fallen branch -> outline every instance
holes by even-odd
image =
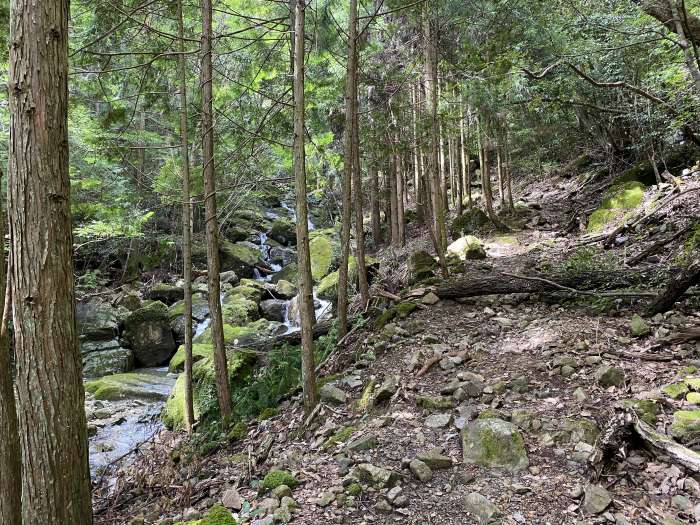
[[[664,313],[674,307],[673,306],[686,292],[691,287],[700,283],[700,256],[698,256],[684,269],[671,277],[666,288],[650,306],[648,310],[650,314]]]
[[[441,361],[445,357],[459,357],[465,359],[468,355],[468,350],[459,351],[451,352],[445,355],[439,356],[435,356],[429,359],[424,365],[417,373],[416,376],[417,378],[421,377],[427,373],[433,366]]]
[[[647,296],[654,297],[659,294],[652,292],[636,292],[632,291],[610,292],[600,292],[584,290],[580,290],[559,284],[553,281],[540,277],[534,277],[508,273],[504,272],[503,275],[519,279],[529,280],[541,282],[548,284],[558,289],[572,293],[591,296],[606,297],[642,297]]]
[[[657,253],[668,244],[684,236],[691,230],[696,227],[697,223],[691,223],[674,234],[658,241],[635,256],[628,259],[627,264],[629,266],[634,266],[649,257]]]
[[[632,412],[634,430],[639,437],[653,454],[664,460],[668,460],[684,467],[695,474],[700,474],[700,454],[682,445],[674,440],[670,436],[658,432],[650,425],[639,419],[636,413]]]

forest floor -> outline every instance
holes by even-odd
[[[201,459],[173,461],[173,451],[182,441],[182,435],[165,431],[115,482],[121,497],[96,501],[98,523],[168,523],[199,518],[212,505],[221,501],[230,508],[258,509],[249,521],[263,525],[292,519],[295,524],[345,523],[350,524],[563,524],[576,523],[657,524],[694,523],[700,519],[700,485],[694,477],[629,440],[616,454],[595,466],[588,459],[596,444],[596,437],[622,399],[657,399],[657,428],[669,428],[673,411],[693,405],[659,393],[662,387],[693,373],[700,347],[690,344],[662,348],[668,362],[632,358],[675,330],[700,325],[700,314],[690,299],[669,313],[645,319],[644,333],[635,335],[630,323],[635,313],[644,316],[645,299],[519,294],[422,303],[409,315],[378,330],[368,326],[357,331],[323,367],[326,374],[322,405],[310,420],[305,416],[298,395],[282,403],[276,416],[250,425],[246,438]],[[562,180],[558,190],[530,188],[525,199],[539,210],[519,232],[482,236],[489,257],[482,261],[467,261],[465,270],[526,272],[575,264],[591,264],[579,232],[565,233],[575,182]],[[524,451],[511,451],[517,467],[496,468],[463,462],[462,430],[485,418],[507,421],[509,432],[523,437]],[[284,487],[273,495],[260,493],[258,481],[274,468],[291,472],[300,484],[290,490],[296,509]],[[621,268],[629,249],[623,246],[593,259],[593,264]],[[629,251],[638,251],[664,233],[658,223],[634,234],[639,240]],[[384,256],[398,262],[427,240],[413,228],[409,248]],[[674,220],[697,216],[697,198],[672,213]],[[443,358],[422,375],[417,372],[435,354]],[[662,251],[655,265],[671,261],[671,248]]]

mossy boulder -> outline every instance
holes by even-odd
[[[700,436],[700,409],[694,410],[682,410],[676,411],[673,415],[673,420],[670,433],[675,438],[684,443],[695,442]]]
[[[435,276],[434,272],[438,267],[437,261],[427,252],[422,250],[413,253],[410,257],[408,263],[408,275],[410,284],[415,284]]]
[[[185,350],[184,345],[181,345],[171,359],[169,363],[169,371],[173,373],[181,372],[184,370],[185,354]],[[193,344],[192,351],[193,363],[205,358],[210,358],[213,354],[213,346],[210,344]]]
[[[146,299],[157,301],[160,301],[167,305],[171,305],[180,300],[184,300],[184,291],[183,287],[160,282],[161,283],[155,283],[145,294]]]
[[[297,244],[297,239],[296,226],[295,222],[287,218],[278,218],[273,222],[272,227],[269,233],[270,237],[281,244],[287,246],[293,246]]]
[[[239,276],[249,278],[253,278],[255,274],[255,266],[259,263],[261,254],[258,248],[253,244],[246,242],[233,243],[225,240],[220,242],[220,249],[221,267],[222,271],[232,270]]]
[[[479,419],[468,424],[461,432],[464,463],[469,464],[475,464],[483,467],[516,472],[526,469],[529,465],[529,461],[522,436],[514,424],[500,419]]]
[[[271,282],[277,283],[283,280],[292,283],[298,282],[298,266],[296,262],[292,262],[283,268],[278,272],[272,276]]]
[[[312,236],[309,245],[310,251],[312,276],[315,282],[321,281],[330,271],[333,260],[333,252],[334,248],[332,240],[330,236],[321,234]]]
[[[643,421],[651,425],[655,425],[660,411],[659,403],[652,399],[646,399],[642,400],[638,399],[632,399],[623,401],[623,406],[633,409],[639,418]]]
[[[209,309],[208,300],[202,294],[193,294],[192,299],[192,316],[194,321],[202,322],[209,314]],[[173,320],[184,316],[185,310],[185,301],[182,300],[175,303],[169,307],[168,312],[170,319]]]
[[[174,525],[237,525],[237,521],[233,516],[231,512],[221,505],[216,505],[212,506],[202,519],[185,522],[179,522]]]
[[[682,399],[689,391],[688,385],[684,382],[677,382],[666,385],[662,388],[662,392],[673,399]]]
[[[480,209],[475,207],[465,212],[454,220],[450,227],[450,233],[453,239],[456,240],[463,236],[475,233],[480,229],[491,223],[491,222],[485,212]]]
[[[106,376],[98,379],[87,381],[84,384],[85,391],[92,394],[96,399],[101,400],[113,401],[118,400],[136,398],[147,400],[158,400],[167,397],[160,388],[153,388],[157,383],[151,375],[143,373],[125,373]]]
[[[248,344],[255,343],[278,334],[284,325],[282,323],[271,321],[264,319],[260,319],[243,326],[235,326],[228,324],[223,324],[224,338],[225,344],[235,344],[239,346],[244,346]],[[194,339],[194,343],[212,345],[211,326]]]
[[[477,260],[486,258],[486,253],[480,240],[476,237],[472,235],[467,235],[456,240],[447,247],[447,255],[459,258],[461,260]]]
[[[606,192],[601,206],[590,215],[587,228],[588,232],[593,233],[604,230],[607,226],[615,223],[619,220],[623,218],[625,214],[636,208],[643,202],[644,196],[644,185],[636,181],[624,182],[614,186]]]
[[[393,307],[385,309],[377,318],[375,321],[375,326],[377,329],[381,329],[388,323],[397,317],[403,319],[409,316],[412,312],[418,308],[418,304],[407,301],[399,304]]]
[[[642,337],[651,333],[651,329],[649,325],[639,315],[635,314],[632,318],[630,322],[630,331],[633,336],[638,337]]]
[[[285,485],[293,489],[299,485],[299,482],[294,475],[287,471],[283,470],[276,470],[274,469],[269,471],[263,479],[260,486],[261,492],[267,492],[273,490],[281,485]]]
[[[243,287],[238,286],[231,294],[226,296],[222,304],[222,316],[225,323],[234,326],[242,326],[258,319],[259,317],[258,301],[250,298],[251,296],[258,299],[261,295],[258,291],[251,288]]]
[[[322,279],[317,288],[317,295],[319,298],[335,302],[337,299],[337,291],[339,275],[339,271],[337,269]],[[349,270],[348,279],[350,283],[355,283],[358,277],[356,257],[349,256],[348,272]],[[379,263],[373,258],[368,256],[365,261],[368,270]]]
[[[83,355],[83,373],[84,377],[100,377],[113,374],[125,373],[134,369],[134,359],[132,350],[120,347],[119,342],[113,341],[116,347],[100,351],[87,353]]]
[[[354,433],[356,432],[357,428],[352,426],[346,426],[336,432],[332,435],[324,442],[323,447],[324,450],[327,450],[339,444],[347,442]]]
[[[195,418],[204,419],[216,410],[216,379],[213,356],[210,355],[202,358],[194,364],[192,377],[193,385],[193,399]],[[258,361],[257,353],[243,349],[227,350],[228,372],[229,382],[233,393],[240,387],[253,372]],[[175,386],[167,400],[161,416],[163,422],[169,429],[176,429],[183,428],[185,424],[185,411],[184,407],[185,395],[185,375],[180,375],[177,380]]]
[[[282,279],[277,282],[275,292],[280,298],[289,300],[297,295],[297,286],[291,282]]]
[[[170,318],[167,306],[161,302],[155,301],[131,313],[125,320],[123,337],[130,345],[134,353],[134,357],[137,365],[145,367],[159,366],[167,362],[176,350],[176,343],[170,323]]]

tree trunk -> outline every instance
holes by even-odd
[[[482,190],[487,216],[494,222],[496,222],[496,218],[493,205],[493,201],[490,170],[491,139],[489,135],[489,127],[485,124],[483,131],[483,159],[481,168]]]
[[[447,245],[446,238],[445,214],[441,192],[441,185],[439,163],[440,137],[437,110],[437,87],[438,82],[437,73],[437,64],[438,54],[435,30],[430,16],[429,5],[425,4],[423,8],[422,19],[424,43],[426,95],[426,104],[431,124],[430,131],[431,140],[429,156],[428,177],[432,177],[432,183],[434,196],[432,206],[433,210],[434,246],[438,256],[443,275],[447,276],[447,267],[445,257]]]
[[[4,444],[0,448],[0,503],[0,523],[5,524],[21,523],[21,479],[20,448],[18,431],[10,349],[5,324],[7,320],[3,315],[3,328],[0,332],[0,443]],[[5,271],[5,246],[3,241],[0,245],[0,312],[5,310],[6,289],[7,285]],[[1,201],[2,197],[0,194],[0,230],[4,238],[5,232],[5,217]],[[2,179],[0,171],[0,184]]]
[[[356,110],[353,116],[353,154],[354,158],[353,175],[353,181],[352,185],[354,190],[355,224],[356,252],[356,257],[359,289],[362,306],[366,306],[369,302],[369,290],[365,258],[364,214],[362,183],[362,177],[360,157],[359,116],[359,105],[356,101],[355,108]]]
[[[182,173],[182,205],[184,293],[185,309],[184,315],[185,325],[185,361],[184,366],[185,388],[185,418],[187,431],[191,432],[194,421],[192,374],[192,260],[190,175],[189,152],[187,90],[187,79],[182,0],[177,0],[179,49],[180,128],[181,153]]]
[[[391,245],[398,248],[400,245],[398,214],[399,199],[398,194],[398,175],[397,171],[398,159],[396,154],[392,152],[391,157],[389,173],[390,173],[390,207],[391,211],[390,215],[391,235]]]
[[[294,99],[294,165],[297,219],[296,223],[297,239],[299,285],[299,299],[301,327],[302,384],[305,410],[309,414],[318,403],[318,392],[316,386],[313,335],[315,316],[313,297],[313,285],[309,244],[307,190],[305,163],[305,142],[304,138],[305,108],[305,0],[295,0],[294,57],[294,83],[293,87]]]
[[[499,189],[499,205],[501,209],[506,209],[505,186],[505,179],[503,171],[503,159],[502,148],[501,144],[500,139],[496,147],[497,163],[497,169]]]
[[[371,221],[372,235],[375,247],[378,247],[382,241],[381,228],[379,189],[378,171],[371,161],[368,166],[368,173],[370,180]]]
[[[633,0],[641,9],[649,15],[655,18],[665,26],[672,32],[677,33],[677,27],[674,22],[674,17],[671,8],[671,2],[675,0]],[[685,37],[697,45],[700,45],[700,19],[689,13],[688,12],[685,22]]]
[[[337,306],[339,323],[338,338],[346,336],[348,313],[348,284],[350,245],[350,235],[352,211],[351,206],[351,183],[354,160],[353,143],[353,134],[355,107],[357,100],[356,77],[356,61],[357,55],[355,51],[357,36],[357,0],[350,0],[348,26],[348,52],[346,76],[344,150],[344,168],[342,190],[341,256],[338,283],[338,302]]]
[[[505,139],[506,157],[505,171],[506,177],[506,190],[507,194],[508,210],[513,213],[514,207],[512,187],[512,181],[511,160],[510,149],[509,144],[508,137],[507,134]]]
[[[411,88],[412,110],[412,130],[413,146],[414,180],[414,195],[416,206],[416,214],[417,220],[421,223],[425,221],[422,187],[422,177],[420,163],[421,155],[417,130],[417,117],[419,101],[419,92],[418,83]]]
[[[75,313],[73,245],[70,197],[67,115],[68,109],[68,0],[35,1],[11,0],[9,97],[11,113],[8,188],[11,249],[11,280],[16,361],[17,412],[22,464],[22,525],[67,524],[89,525],[93,522],[84,395]],[[3,442],[0,447],[12,447],[11,443]]]
[[[202,134],[204,191],[208,274],[208,295],[211,323],[211,329],[217,387],[217,393],[223,428],[227,427],[232,415],[230,388],[228,378],[227,359],[225,351],[221,303],[220,298],[220,275],[219,232],[217,214],[214,148],[212,43],[212,0],[202,0],[202,18],[203,22],[201,79],[202,91]]]
[[[663,313],[673,308],[673,306],[690,287],[700,283],[700,256],[691,262],[684,270],[675,274],[671,277],[665,290],[649,307],[649,314]]]
[[[671,11],[674,26],[679,38],[678,44],[682,50],[686,66],[693,80],[693,85],[697,95],[700,95],[700,70],[695,56],[690,43],[686,37],[686,34],[679,10],[676,4],[677,0],[669,0],[669,4]]]
[[[405,209],[404,205],[405,189],[404,175],[402,155],[398,155],[397,158],[396,168],[397,168],[396,174],[397,186],[396,190],[397,194],[397,214],[396,218],[397,224],[398,246],[402,248],[405,244]]]

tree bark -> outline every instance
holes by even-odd
[[[686,66],[693,80],[693,86],[697,95],[700,95],[700,70],[698,67],[697,59],[686,36],[686,33],[681,15],[675,0],[668,0],[676,32],[679,38],[678,44],[682,50]]]
[[[375,247],[378,247],[382,241],[381,228],[380,197],[379,199],[379,182],[378,171],[374,165],[371,162],[368,166],[368,173],[370,181],[370,191],[371,221],[372,235]]]
[[[398,155],[396,165],[396,177],[397,185],[396,189],[397,199],[397,213],[396,220],[397,224],[398,246],[402,248],[405,244],[405,208],[404,204],[405,190],[405,186],[403,164],[403,155]]]
[[[178,33],[179,41],[179,79],[180,101],[180,131],[182,174],[182,205],[184,293],[185,309],[184,315],[185,325],[185,338],[184,342],[185,354],[184,372],[185,376],[185,420],[188,433],[192,431],[194,419],[192,375],[192,338],[193,334],[192,319],[192,262],[190,172],[188,124],[187,79],[182,0],[177,0]]]
[[[346,103],[344,141],[344,168],[342,188],[341,255],[338,282],[338,302],[337,307],[339,323],[338,338],[346,336],[348,313],[348,283],[350,247],[350,235],[352,211],[351,206],[351,183],[354,160],[353,147],[353,134],[355,107],[357,101],[356,74],[357,67],[356,62],[357,55],[355,51],[357,38],[357,0],[350,0],[348,26],[348,52],[346,76],[345,105]]]
[[[22,465],[22,525],[62,524],[92,525],[91,487],[88,462],[88,446],[81,364],[75,316],[73,245],[68,154],[68,0],[46,0],[40,3],[26,0],[11,0],[9,97],[11,114],[8,188],[11,248],[13,323],[15,336],[17,409]]]
[[[294,165],[297,221],[296,222],[299,275],[299,300],[301,323],[302,382],[305,412],[310,413],[318,403],[318,392],[316,386],[313,335],[315,320],[308,225],[307,186],[305,164],[305,142],[304,138],[305,108],[305,0],[295,0],[294,55],[294,83],[293,87],[294,99]]]
[[[354,199],[355,215],[356,261],[357,259],[358,284],[361,301],[364,308],[369,302],[369,290],[365,258],[364,212],[362,184],[362,177],[360,157],[359,112],[359,103],[356,101],[355,108],[356,110],[353,116],[353,155],[354,159],[353,174],[353,183],[352,181]],[[357,54],[357,47],[355,51]]]
[[[389,182],[390,188],[390,209],[391,245],[395,247],[399,247],[400,243],[398,221],[398,207],[399,203],[398,196],[397,167],[398,161],[396,153],[391,152],[391,156],[389,172],[390,176]]]
[[[419,100],[419,87],[416,83],[411,89],[412,113],[412,127],[413,149],[414,177],[414,192],[416,208],[416,214],[417,220],[421,223],[425,221],[425,216],[422,187],[422,176],[420,163],[421,157],[417,127]]]
[[[445,257],[447,245],[445,214],[441,192],[441,180],[439,162],[440,138],[437,110],[437,90],[438,86],[437,69],[438,50],[434,25],[431,19],[429,4],[424,4],[422,15],[424,46],[426,97],[426,104],[431,125],[430,130],[431,145],[430,143],[428,177],[432,177],[433,195],[432,211],[434,232],[433,237],[436,251],[439,258],[441,270],[445,277],[448,273]]]
[[[217,211],[214,148],[212,38],[212,0],[202,0],[202,57],[201,74],[202,96],[202,138],[204,191],[208,274],[208,290],[214,360],[217,388],[217,394],[223,428],[227,426],[231,419],[232,411],[230,389],[228,378],[227,358],[225,352],[222,313],[220,294],[220,274],[219,233]]]
[[[690,287],[700,283],[700,257],[696,257],[683,271],[675,273],[670,279],[665,290],[659,296],[649,307],[649,313],[652,314],[662,313],[672,309],[674,305]]]
[[[0,333],[0,444],[0,473],[0,523],[5,524],[21,523],[21,478],[20,447],[18,431],[10,349],[8,342],[7,330],[3,329]],[[0,246],[0,310],[4,311],[7,285],[5,271],[5,247],[3,242]],[[2,197],[0,194],[0,230],[4,238],[5,230],[5,217],[2,205]],[[3,315],[3,328],[7,321]],[[0,171],[0,183],[3,177]]]
[[[677,33],[677,28],[671,8],[670,0],[633,0],[634,3],[638,5],[640,9],[663,24],[669,30],[674,33]],[[700,46],[700,20],[688,12],[685,22],[686,34],[686,38]]]

